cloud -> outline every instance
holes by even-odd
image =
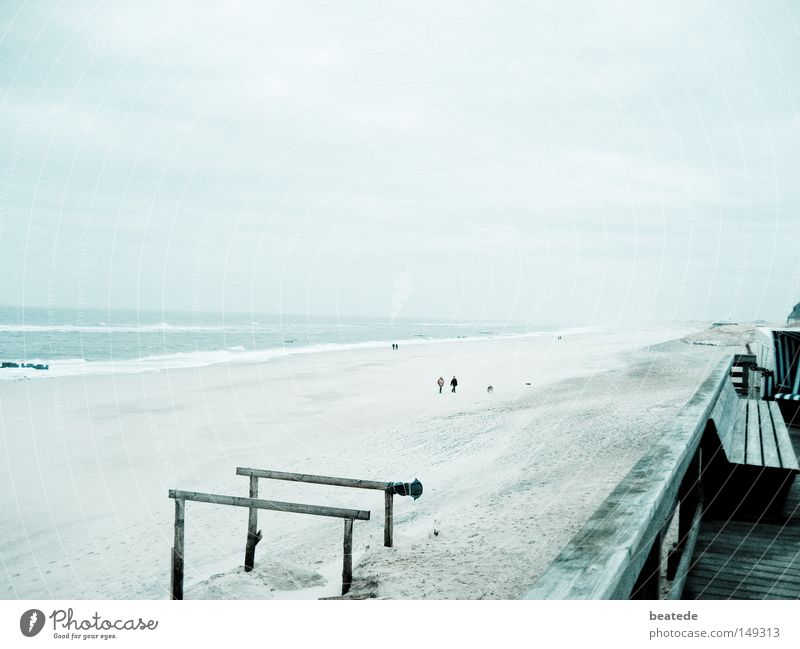
[[[166,290],[178,303],[188,267],[198,284],[218,287],[193,298],[218,307],[222,281],[226,305],[250,308],[252,294],[285,296],[280,308],[386,314],[386,292],[408,267],[414,274],[414,291],[403,302],[402,313],[448,317],[484,313],[488,303],[502,320],[532,310],[538,283],[574,284],[589,296],[613,282],[629,288],[628,306],[652,301],[642,275],[659,277],[659,290],[681,302],[661,312],[691,315],[707,308],[708,291],[683,285],[686,272],[723,276],[737,272],[723,246],[768,251],[770,268],[786,268],[796,256],[788,238],[799,206],[796,153],[800,147],[796,11],[779,6],[751,8],[681,2],[659,7],[634,3],[556,2],[508,5],[416,2],[305,4],[146,2],[11,6],[0,44],[0,188],[1,273],[14,273],[24,253],[29,261],[44,251],[58,261],[48,267],[26,266],[26,295],[41,303],[41,289],[56,274],[69,274],[68,252],[89,228],[92,245],[116,254],[106,276],[155,256],[173,275],[144,272],[133,296],[117,290],[114,299],[160,301]],[[353,284],[336,302],[319,264]],[[202,264],[196,259],[197,229],[210,218],[214,224]],[[381,291],[359,295],[356,279],[366,267]],[[96,304],[107,304],[109,287],[99,284],[85,295]],[[778,313],[786,300],[777,294],[752,297]],[[441,300],[456,275],[464,282],[458,300]],[[0,288],[0,302],[18,300],[18,289]],[[547,307],[567,309],[564,290]],[[723,286],[711,300],[729,304]],[[277,308],[266,297],[261,309]]]

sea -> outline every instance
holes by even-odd
[[[0,368],[0,379],[39,378],[68,375],[148,371],[184,367],[195,367],[232,361],[257,362],[284,355],[374,347],[449,340],[542,335],[555,332],[555,327],[493,321],[440,321],[424,319],[390,319],[310,315],[219,313],[196,312],[25,307],[0,307],[0,362],[48,365],[48,370]]]

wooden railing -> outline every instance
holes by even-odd
[[[342,595],[349,591],[352,581],[352,544],[353,524],[355,520],[369,520],[370,512],[366,511],[287,502],[262,500],[255,498],[239,497],[187,491],[169,490],[169,497],[175,500],[174,544],[172,549],[171,600],[183,600],[184,588],[185,504],[188,501],[249,508],[251,512],[258,509],[339,518],[344,519],[343,566],[342,579]]]
[[[259,488],[259,478],[354,488],[367,489],[383,491],[385,495],[384,545],[391,548],[393,544],[393,493],[390,488],[393,483],[389,482],[364,480],[261,469],[237,467],[236,474],[250,478],[249,490],[250,498],[258,498]],[[249,573],[254,567],[256,546],[261,540],[261,533],[257,531],[258,519],[257,509],[251,507],[249,515],[247,537],[245,551],[244,570]]]
[[[670,553],[670,562],[674,577],[669,597],[680,598],[694,547],[704,506],[703,478],[721,452],[717,432],[733,425],[738,397],[731,385],[731,360],[719,364],[709,375],[673,422],[668,431],[637,463],[525,595],[525,599],[658,599],[662,596],[662,545],[675,512],[679,510],[678,543]]]
[[[342,518],[344,519],[344,549],[342,591],[343,596],[349,591],[352,580],[352,533],[354,520],[370,520],[370,511],[259,499],[259,478],[383,491],[385,504],[384,545],[391,548],[393,541],[393,495],[409,495],[416,499],[422,494],[422,486],[417,479],[411,483],[376,481],[238,467],[235,473],[249,478],[249,497],[229,496],[187,491],[169,490],[169,497],[175,500],[174,544],[172,549],[171,594],[172,599],[183,599],[184,561],[184,525],[186,501],[191,501],[248,508],[249,512],[244,564],[245,572],[253,571],[255,563],[255,548],[262,538],[262,532],[257,530],[259,510],[267,510]]]

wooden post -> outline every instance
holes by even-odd
[[[385,547],[393,547],[393,494],[387,489],[385,492],[385,515],[384,538],[384,543]]]
[[[352,582],[352,545],[353,519],[345,519],[344,522],[343,565],[342,580],[342,595],[346,594],[350,589]]]
[[[686,580],[693,557],[699,532],[703,511],[702,490],[696,506],[695,516],[681,551],[680,560],[676,568],[673,582],[669,597],[671,599],[681,599]]]
[[[674,580],[677,573],[677,569],[679,565],[695,526],[698,507],[701,496],[701,459],[702,449],[698,448],[692,460],[678,490],[679,508],[678,540],[668,553],[667,568],[667,580]]]
[[[171,599],[176,600],[183,600],[184,565],[184,531],[185,509],[185,501],[181,499],[175,499],[174,545],[172,551]]]
[[[659,531],[656,535],[652,545],[648,552],[646,559],[641,572],[634,586],[630,599],[645,600],[655,600],[660,599],[661,577],[661,557],[662,551],[663,531]]]
[[[692,460],[679,490],[679,497],[680,501],[679,510],[679,534],[678,547],[682,549],[685,545],[691,531],[700,496],[701,466],[701,451],[699,448]]]
[[[249,514],[244,565],[244,572],[252,571],[254,564],[255,549],[262,536],[260,531],[257,531],[258,519],[258,508],[249,508]],[[258,498],[258,476],[250,476],[250,480],[249,497],[254,499]]]

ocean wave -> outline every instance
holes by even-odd
[[[160,355],[152,355],[134,359],[88,361],[82,358],[62,359],[38,359],[34,361],[49,365],[49,370],[37,370],[25,368],[9,368],[0,370],[0,380],[24,378],[37,379],[82,375],[128,374],[179,369],[187,369],[227,363],[240,363],[251,364],[265,362],[277,358],[297,355],[387,348],[393,343],[382,339],[348,343],[320,343],[296,346],[290,345],[258,350],[245,350],[241,345],[226,349],[206,351],[178,352]],[[459,343],[547,336],[597,333],[598,327],[573,327],[555,331],[534,331],[522,333],[481,336],[457,336],[445,338],[423,338],[401,339],[395,341],[400,347],[438,344],[443,343]]]
[[[59,324],[55,325],[27,324],[0,324],[0,333],[141,333],[164,332],[229,332],[233,333],[253,331],[257,326],[259,330],[275,329],[275,327],[264,327],[253,324],[239,325],[178,325],[162,322],[153,324],[131,324],[109,325],[98,323],[87,325]]]

